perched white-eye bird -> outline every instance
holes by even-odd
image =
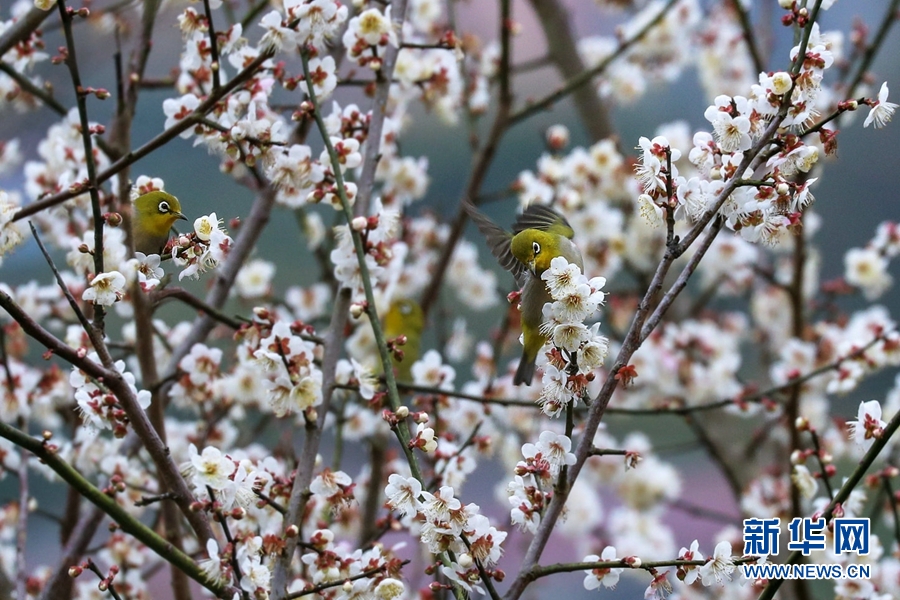
[[[134,209],[132,219],[132,232],[135,250],[147,255],[154,254],[161,254],[169,238],[170,231],[177,220],[187,220],[182,213],[179,200],[170,194],[158,190],[143,194],[134,200]]]
[[[520,301],[524,349],[514,380],[515,385],[530,385],[534,376],[536,356],[548,338],[540,332],[543,319],[543,305],[552,300],[541,274],[549,267],[552,259],[560,255],[583,270],[583,261],[581,253],[573,242],[574,231],[564,217],[548,206],[536,204],[529,205],[515,222],[511,233],[498,226],[466,200],[462,205],[486,239],[490,250],[504,268],[511,272],[522,291]]]
[[[385,338],[389,340],[397,338],[402,335],[406,336],[406,343],[399,348],[402,352],[402,360],[395,353],[392,357],[397,381],[412,382],[412,365],[419,359],[422,336],[425,320],[421,306],[413,299],[401,298],[393,301],[383,318],[383,329]],[[380,367],[377,371],[381,371]]]

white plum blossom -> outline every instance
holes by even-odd
[[[224,454],[218,449],[212,446],[208,446],[203,449],[202,453],[198,453],[195,444],[189,444],[189,462],[182,466],[182,472],[187,474],[197,489],[205,491],[206,486],[214,490],[221,490],[225,488],[231,475],[235,472],[236,466],[233,460]]]
[[[200,101],[197,96],[191,93],[183,96],[177,99],[166,99],[163,103],[163,110],[166,116],[165,128],[168,129],[174,126],[190,114],[199,107]],[[193,133],[189,127],[179,135],[185,139],[190,138]]]
[[[878,99],[870,107],[870,111],[864,122],[864,127],[868,127],[869,125],[874,123],[875,128],[880,128],[885,126],[891,119],[898,105],[887,101],[889,90],[886,82],[884,82],[879,90]]]
[[[432,387],[448,390],[452,390],[456,373],[454,368],[444,364],[440,353],[435,350],[429,350],[422,357],[413,364],[411,370],[414,382],[417,385]]]
[[[601,584],[607,588],[613,588],[618,584],[620,573],[625,569],[619,568],[602,567],[583,571],[587,574],[583,582],[585,590],[594,590],[599,588]],[[583,558],[581,562],[589,563],[592,562],[612,562],[618,560],[616,553],[616,548],[612,546],[606,546],[599,556],[595,554],[588,555]]]
[[[549,431],[545,431],[540,434],[538,444],[525,443],[522,448],[522,454],[527,459],[540,458],[548,463],[552,477],[557,477],[562,467],[572,465],[577,461],[575,456],[571,451],[571,441],[567,436]]]
[[[699,550],[699,542],[695,539],[691,544],[690,549],[682,547],[679,553],[678,559],[685,561],[704,561],[704,556]],[[679,576],[686,585],[690,585],[694,583],[700,575],[699,567],[692,565],[679,566]]]
[[[871,447],[877,437],[881,436],[887,424],[881,419],[882,413],[882,408],[880,403],[876,400],[865,402],[860,402],[856,420],[848,422],[847,426],[849,430],[851,440],[855,442],[859,447],[866,451]]]
[[[844,255],[845,271],[845,280],[851,285],[861,288],[867,299],[875,299],[881,296],[892,284],[892,278],[888,271],[888,259],[874,247],[867,248],[852,248]]]
[[[124,290],[126,282],[124,275],[117,271],[112,271],[95,275],[90,282],[90,287],[87,288],[82,295],[83,300],[102,306],[110,306],[124,297]]]
[[[401,512],[407,517],[414,516],[422,509],[422,504],[419,499],[422,493],[422,487],[420,482],[416,479],[412,477],[406,478],[398,474],[391,474],[388,479],[388,484],[385,489],[385,495],[389,504],[392,508]]]
[[[275,265],[271,262],[260,259],[256,259],[247,262],[238,273],[235,283],[235,288],[239,296],[243,298],[259,298],[269,293],[272,280],[275,273]]]
[[[726,541],[721,541],[716,546],[711,560],[699,568],[700,576],[704,586],[710,586],[714,583],[724,586],[724,579],[731,580],[731,574],[736,568],[732,559],[732,547],[730,542]]]
[[[818,489],[818,482],[809,470],[805,465],[794,465],[791,478],[803,498],[812,499],[815,495]]]

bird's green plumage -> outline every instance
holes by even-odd
[[[412,364],[418,360],[420,354],[422,333],[424,328],[424,314],[419,304],[415,300],[402,298],[394,301],[383,317],[383,328],[385,338],[389,340],[405,335],[407,339],[405,344],[401,347],[403,354],[402,360],[398,360],[396,356],[392,356],[394,364],[397,381],[408,382],[412,381]],[[377,372],[381,372],[380,367]]]
[[[572,241],[575,232],[564,217],[548,206],[534,204],[526,208],[513,225],[511,234],[495,224],[468,201],[464,201],[464,208],[487,240],[489,247],[502,266],[511,272],[522,289],[520,305],[524,344],[523,354],[514,381],[516,385],[524,383],[530,385],[534,373],[536,356],[547,339],[540,331],[543,317],[543,305],[552,299],[540,275],[549,267],[553,258],[561,256],[583,270],[583,260],[580,252]]]
[[[177,198],[163,191],[152,191],[138,197],[134,202],[134,210],[132,218],[132,232],[135,250],[148,255],[153,254],[161,254],[169,238],[170,231],[177,220],[186,218],[181,212],[180,202]]]

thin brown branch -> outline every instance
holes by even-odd
[[[873,444],[867,451],[854,470],[828,505],[820,514],[828,523],[832,520],[836,506],[845,503],[860,483],[869,469],[890,440],[900,427],[900,411],[898,411],[884,428],[882,436],[875,439]],[[782,584],[784,580],[775,579],[770,580],[757,600],[772,600]],[[785,561],[785,564],[793,564],[802,558],[802,553],[794,550]]]
[[[263,52],[232,79],[211,94],[190,114],[153,138],[137,149],[129,152],[121,157],[106,169],[97,174],[96,180],[98,184],[105,182],[128,166],[165,145],[196,124],[198,119],[204,116],[210,111],[229,93],[244,83],[272,56],[272,52]],[[75,185],[68,189],[28,204],[16,213],[13,220],[19,220],[83,194],[87,186]]]
[[[220,66],[218,50],[218,42],[216,32],[214,26],[209,0],[203,0],[210,42],[210,49],[212,62],[211,67],[213,82],[213,91],[217,90],[221,87],[220,74]]]
[[[0,36],[0,56],[4,55],[11,49],[19,43],[28,39],[35,30],[48,18],[52,11],[46,11],[33,7],[20,18]]]
[[[510,124],[509,116],[513,100],[510,88],[509,71],[511,62],[510,21],[510,0],[502,0],[500,17],[501,63],[499,67],[500,87],[498,107],[486,142],[478,151],[473,161],[473,166],[447,240],[439,257],[434,271],[420,303],[424,314],[427,317],[433,305],[437,302],[444,277],[457,243],[463,234],[468,215],[463,207],[465,202],[471,202],[480,195],[481,186],[496,154],[500,141]]]
[[[531,7],[538,16],[537,20],[543,30],[546,41],[549,61],[555,66],[565,81],[569,81],[588,71],[577,49],[575,33],[570,24],[570,17],[566,6],[559,0],[530,0]],[[591,140],[595,142],[608,138],[616,132],[610,121],[607,107],[591,85],[579,85],[572,90],[572,99],[581,121]]]
[[[201,545],[205,545],[207,539],[212,538],[212,532],[204,514],[193,511],[190,507],[193,497],[164,443],[160,439],[121,373],[114,369],[109,369],[79,355],[77,351],[70,347],[50,333],[23,311],[8,294],[0,290],[0,304],[22,328],[24,332],[53,353],[97,380],[101,380],[119,401],[129,420],[134,431],[141,440],[156,465],[160,477],[166,488],[177,494],[179,507],[197,535]]]
[[[159,305],[168,299],[177,299],[195,309],[202,315],[207,315],[213,319],[235,330],[239,329],[243,323],[239,320],[228,316],[208,304],[185,289],[180,287],[166,287],[164,288],[152,291],[150,297],[154,304]]]
[[[595,77],[604,72],[612,62],[622,56],[632,46],[639,41],[654,27],[660,22],[678,0],[669,0],[666,4],[660,8],[659,13],[631,38],[622,42],[614,52],[594,67],[587,69],[568,79],[557,89],[540,99],[527,104],[510,115],[509,123],[510,127],[549,107],[588,83]]]
[[[286,600],[291,600],[312,594],[316,594],[325,590],[340,586],[346,582],[350,582],[370,577],[393,567],[389,564],[379,566],[371,568],[351,577],[317,585],[286,596]],[[409,563],[409,560],[405,560],[400,563],[401,567]]]

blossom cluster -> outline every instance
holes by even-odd
[[[544,414],[556,416],[572,403],[582,399],[587,392],[588,383],[593,379],[593,372],[602,365],[609,350],[609,340],[599,333],[600,322],[588,327],[583,322],[594,315],[605,298],[605,293],[601,291],[607,280],[601,276],[589,279],[583,275],[577,265],[571,264],[563,257],[554,257],[550,266],[541,276],[554,302],[545,304],[541,332],[553,347],[546,355],[549,362],[543,367],[542,390],[539,400]]]

